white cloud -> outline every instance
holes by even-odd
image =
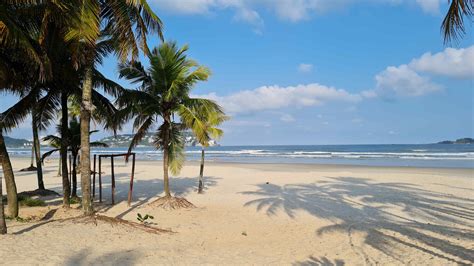
[[[436,14],[438,13],[440,8],[440,4],[441,0],[416,0],[416,3],[421,7],[424,12],[429,13]]]
[[[158,11],[164,10],[179,14],[197,14],[204,15],[213,13],[221,10],[228,9],[235,11],[234,19],[252,24],[255,28],[255,31],[262,29],[263,21],[260,14],[261,10],[269,10],[277,15],[280,19],[289,21],[296,22],[308,19],[314,15],[324,13],[336,9],[340,9],[357,3],[376,4],[386,4],[399,5],[404,3],[409,4],[414,3],[413,0],[362,0],[358,1],[354,0],[262,0],[151,0],[152,4],[156,7]],[[441,0],[416,0],[415,3],[420,6],[423,11],[427,13],[438,13],[440,8]]]
[[[302,73],[308,73],[312,71],[313,70],[313,66],[312,64],[302,63],[298,65],[298,71]]]
[[[200,95],[196,96],[215,100],[223,106],[228,113],[241,113],[265,110],[273,110],[286,107],[305,107],[319,105],[329,102],[358,102],[363,98],[357,94],[352,94],[344,90],[313,83],[312,84],[282,87],[277,85],[260,87],[252,90],[245,90],[226,96],[219,96],[214,93],[206,95]]]
[[[236,13],[234,19],[237,21],[241,21],[249,24],[253,26],[254,30],[255,33],[259,34],[263,33],[264,23],[263,19],[260,17],[259,13],[254,10],[246,8],[240,8]]]
[[[380,96],[384,97],[401,96],[420,96],[442,90],[442,86],[433,82],[431,76],[454,78],[455,79],[473,79],[474,75],[474,45],[469,47],[457,49],[451,48],[447,48],[443,51],[435,54],[429,53],[424,53],[421,57],[413,59],[409,64],[405,64],[398,66],[390,66],[375,76],[376,84],[375,89],[371,90],[362,91],[361,96],[365,98],[374,98]]]
[[[282,121],[287,123],[294,122],[295,120],[295,119],[292,115],[288,114],[285,114],[281,116],[280,119]]]
[[[376,88],[373,92],[380,96],[388,97],[396,95],[397,96],[420,96],[437,91],[442,90],[441,86],[432,82],[429,78],[420,76],[420,75],[406,65],[402,65],[398,67],[391,66],[376,76]]]
[[[435,54],[427,53],[423,54],[420,58],[414,59],[410,62],[409,66],[416,71],[422,72],[455,78],[468,79],[472,79],[474,76],[474,45],[470,46],[470,47],[458,49],[451,48],[447,48],[443,51]]]

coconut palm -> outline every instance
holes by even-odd
[[[147,46],[147,33],[157,33],[162,39],[162,24],[160,20],[154,13],[149,6],[146,0],[82,0],[77,4],[76,14],[79,14],[79,20],[67,31],[66,40],[74,40],[86,46],[84,49],[78,50],[76,54],[84,57],[84,78],[82,83],[81,114],[81,182],[83,194],[83,209],[85,214],[92,214],[93,210],[90,194],[90,135],[89,137],[91,113],[93,108],[92,102],[93,74],[94,63],[98,53],[97,44],[101,39],[109,40],[113,43],[112,50],[122,61],[126,61],[130,57],[133,59],[137,59],[140,49],[147,54],[150,52]]]
[[[119,65],[120,76],[125,78],[134,84],[140,84],[138,90],[126,90],[119,98],[118,103],[123,109],[119,111],[127,119],[134,118],[134,126],[136,132],[132,139],[129,149],[129,153],[155,125],[159,125],[154,136],[154,146],[163,151],[163,175],[165,196],[157,200],[157,205],[167,208],[186,207],[193,206],[184,199],[172,197],[169,185],[169,169],[172,174],[178,174],[184,162],[184,148],[183,129],[190,128],[195,132],[202,132],[201,122],[197,118],[196,110],[205,110],[222,113],[221,109],[217,104],[210,100],[190,97],[190,91],[197,82],[207,80],[210,72],[206,67],[198,65],[195,61],[188,59],[186,55],[187,46],[180,48],[173,42],[167,42],[154,49],[148,56],[150,67],[146,70],[140,62],[132,61]]]
[[[71,198],[77,198],[77,159],[81,148],[80,145],[80,126],[79,122],[76,118],[72,118],[69,123],[68,131],[65,137],[67,143],[68,149],[72,156],[72,167],[71,171],[72,175],[72,187]],[[52,147],[61,145],[63,138],[62,133],[60,137],[53,135],[49,135],[43,138],[44,141],[48,141]],[[97,142],[90,142],[91,147],[108,147],[107,143]],[[43,160],[55,152],[59,151],[61,150],[57,148],[47,152],[42,156],[42,160]],[[58,132],[61,132],[61,127],[62,126],[58,125]],[[98,131],[91,131],[91,134]]]
[[[196,113],[198,117],[199,121],[201,121],[200,126],[201,127],[198,131],[193,133],[199,138],[197,138],[202,148],[201,151],[201,155],[200,170],[198,184],[198,193],[203,193],[203,177],[205,157],[205,148],[210,145],[211,138],[215,140],[221,138],[223,134],[222,130],[217,127],[221,124],[230,118],[226,116],[221,112],[210,112],[207,110],[197,110],[193,113]]]
[[[449,8],[445,17],[442,23],[441,28],[445,43],[456,41],[460,38],[466,34],[464,23],[464,19],[472,23],[472,17],[474,13],[474,0],[450,0]]]

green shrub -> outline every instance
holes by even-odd
[[[137,220],[143,224],[145,224],[145,225],[149,223],[149,222],[146,220],[151,219],[149,220],[154,219],[154,217],[148,214],[147,214],[144,216],[142,216],[139,212],[137,215]]]
[[[31,198],[29,197],[19,197],[19,204],[23,206],[33,207],[38,206],[46,206],[45,202],[43,200]]]

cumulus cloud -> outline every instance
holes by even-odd
[[[350,93],[345,90],[329,87],[315,83],[311,84],[283,87],[277,85],[260,87],[252,90],[245,90],[226,96],[219,96],[214,93],[195,96],[199,97],[212,99],[218,102],[224,107],[227,112],[234,113],[242,113],[266,110],[273,110],[290,106],[297,107],[304,107],[320,105],[330,102],[358,102],[363,98],[359,95]]]
[[[313,66],[312,64],[302,63],[298,65],[298,71],[302,73],[308,73],[312,71],[313,70]]]
[[[474,45],[469,47],[459,49],[451,48],[447,48],[443,51],[435,54],[427,53],[423,54],[420,58],[414,59],[410,62],[409,67],[417,71],[448,77],[464,79],[470,79],[474,77]]]
[[[472,79],[474,76],[474,45],[469,47],[457,49],[451,48],[447,48],[443,51],[435,54],[429,53],[424,53],[421,57],[413,59],[410,63],[397,66],[390,66],[375,76],[376,84],[375,89],[361,92],[361,96],[365,98],[400,96],[420,96],[442,90],[442,86],[433,82],[431,76],[446,77],[457,79]]]
[[[442,90],[441,86],[432,82],[429,78],[421,76],[413,70],[408,65],[402,65],[398,67],[389,67],[375,77],[376,85],[375,93],[379,96],[420,96],[437,91]]]

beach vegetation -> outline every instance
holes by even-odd
[[[66,141],[68,149],[72,156],[72,167],[71,171],[72,177],[71,179],[72,183],[71,198],[77,198],[77,172],[78,158],[81,147],[80,134],[80,124],[77,118],[73,117],[69,120],[69,125],[67,133],[64,137]],[[60,146],[60,144],[63,140],[63,136],[59,137],[55,135],[49,135],[43,138],[43,140],[48,142],[54,147]],[[107,143],[97,142],[90,142],[90,147],[108,147]],[[49,151],[43,154],[41,160],[43,160],[52,154],[61,150],[57,148]],[[61,125],[58,125],[58,131],[61,132]],[[91,134],[97,132],[96,130],[90,132]]]
[[[193,133],[196,135],[200,145],[201,145],[201,152],[200,169],[198,181],[198,193],[203,193],[204,186],[203,179],[204,172],[205,154],[205,148],[210,145],[211,140],[215,140],[221,138],[224,132],[218,126],[230,118],[222,112],[217,111],[201,110],[197,110],[196,114],[200,123],[193,128]]]
[[[154,218],[154,216],[147,214],[146,213],[143,217],[143,215],[139,213],[137,213],[137,219],[140,223],[145,224],[145,225],[149,223],[148,220],[153,220]]]
[[[129,152],[136,146],[149,131],[153,131],[153,126],[157,126],[154,137],[154,146],[163,152],[163,175],[165,195],[152,204],[165,208],[171,208],[192,207],[193,205],[184,198],[172,197],[169,182],[169,172],[175,175],[179,173],[185,160],[183,131],[190,129],[203,141],[210,137],[204,133],[203,123],[200,119],[203,115],[198,112],[216,113],[223,115],[222,108],[212,100],[200,98],[192,98],[189,93],[198,82],[207,80],[210,74],[210,70],[187,57],[188,46],[179,47],[175,42],[165,42],[158,47],[154,48],[148,56],[150,67],[146,68],[138,61],[129,61],[119,66],[120,76],[138,85],[138,89],[126,90],[118,99],[118,105],[122,108],[119,112],[123,120],[134,119],[133,124],[136,132],[131,141]]]

